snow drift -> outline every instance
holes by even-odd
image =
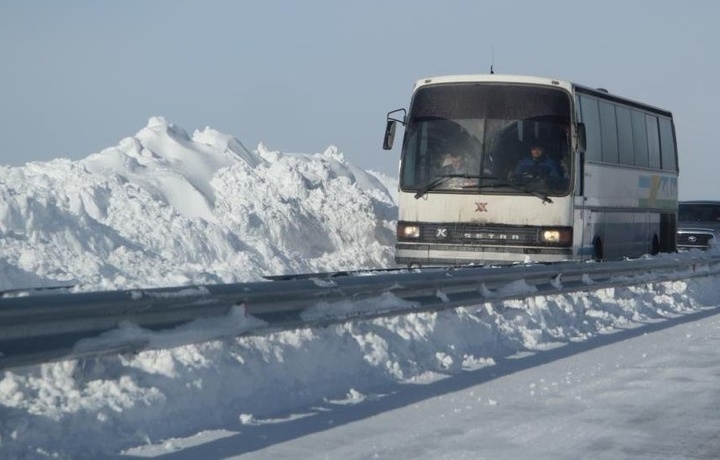
[[[157,116],[134,136],[123,139],[119,144],[78,162],[60,159],[16,168],[0,166],[0,288],[77,284],[84,290],[247,281],[266,275],[358,268],[377,268],[391,265],[396,213],[393,198],[383,183],[391,180],[357,168],[347,162],[334,146],[317,155],[276,153],[260,145],[256,151],[249,151],[235,138],[207,128],[192,135]]]

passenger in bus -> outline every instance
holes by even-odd
[[[467,173],[466,168],[467,170],[464,158],[460,154],[456,153],[447,153],[442,156],[440,171],[443,174],[456,174]]]
[[[472,161],[468,159],[468,155],[456,152],[452,152],[442,155],[439,169],[437,174],[441,176],[466,176],[464,177],[455,177],[445,182],[445,186],[452,189],[465,188],[477,185],[477,170],[480,166],[475,166]],[[468,177],[474,174],[476,178]]]
[[[550,186],[557,186],[562,184],[564,177],[561,169],[558,163],[553,159],[545,154],[544,147],[536,143],[532,145],[529,156],[522,158],[514,169],[509,173],[509,180],[517,182],[529,182],[535,180],[545,180]]]

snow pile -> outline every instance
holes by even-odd
[[[317,155],[273,153],[260,144],[256,152],[247,150],[237,139],[208,128],[190,136],[182,129],[157,116],[134,136],[122,140],[118,145],[77,162],[62,159],[15,168],[0,166],[0,289],[77,283],[84,290],[246,281],[266,275],[391,266],[396,213],[393,197],[377,176],[350,165],[334,146]]]
[[[250,428],[273,423],[279,431],[285,423],[304,417],[311,425],[314,416],[336,409],[340,405],[382,400],[383,395],[399,391],[398,385],[429,383],[439,378],[494,365],[498,360],[521,353],[543,351],[564,344],[581,341],[615,330],[700,310],[719,303],[714,280],[697,278],[678,282],[656,283],[643,287],[607,289],[586,295],[575,294],[530,298],[527,302],[505,301],[434,313],[423,313],[323,328],[279,332],[260,337],[232,338],[129,355],[120,355],[34,366],[6,371],[0,380],[0,450],[7,458],[52,456],[56,458],[103,458],[114,454],[167,453],[180,449],[179,439],[208,432],[239,436],[235,448],[244,453],[263,441],[254,437]],[[200,323],[174,331],[144,335],[169,344],[184,334],[198,335],[203,327],[218,327],[214,324]],[[198,458],[216,454],[200,451]]]

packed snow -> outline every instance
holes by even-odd
[[[221,331],[242,319],[235,310],[228,317],[199,321],[171,331],[151,332],[124,323],[116,334],[138,336],[164,345],[165,349],[67,361],[10,369],[0,372],[0,458],[379,458],[716,458],[720,452],[720,396],[717,392],[720,293],[712,276],[685,280],[464,306],[453,310],[213,340],[183,346],[183,337]],[[392,266],[396,211],[394,179],[350,165],[335,146],[315,155],[275,152],[262,145],[251,151],[235,138],[207,128],[190,136],[182,129],[156,116],[139,133],[81,161],[56,160],[0,169],[0,290],[67,285],[78,291],[256,281],[267,275]]]
[[[134,136],[123,139],[118,145],[75,162],[63,159],[17,167],[0,167],[0,233],[3,243],[0,259],[0,289],[29,285],[75,284],[87,289],[105,289],[246,281],[259,279],[265,275],[382,267],[392,264],[395,210],[392,194],[383,184],[391,179],[352,166],[334,146],[315,155],[285,154],[260,146],[254,151],[247,150],[236,138],[207,128],[190,136],[182,129],[157,116]]]

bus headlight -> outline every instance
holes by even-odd
[[[544,229],[541,231],[540,238],[541,243],[554,245],[565,246],[569,246],[572,242],[572,228],[550,228],[548,229]]]
[[[420,237],[420,226],[416,225],[399,223],[397,227],[397,235],[398,239],[416,239]]]

